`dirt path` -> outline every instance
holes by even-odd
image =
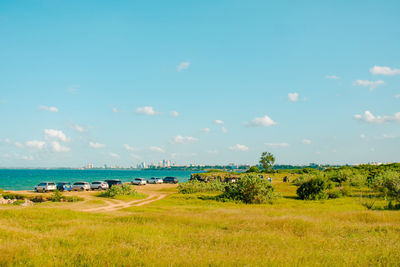
[[[130,202],[126,202],[119,200],[113,200],[116,202],[106,201],[105,199],[106,205],[104,206],[94,208],[90,208],[82,211],[89,212],[110,212],[126,208],[133,206],[142,206],[148,204],[149,204],[155,201],[160,200],[167,196],[167,194],[155,193],[151,193],[144,199],[129,201]]]

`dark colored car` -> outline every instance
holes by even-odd
[[[72,187],[71,183],[67,182],[57,182],[56,185],[57,190],[62,191],[72,191]]]
[[[115,179],[111,179],[113,180],[105,180],[105,181],[108,185],[110,189],[111,187],[116,185],[117,186],[122,186],[123,184],[121,180]]]
[[[171,183],[176,184],[178,183],[178,179],[175,177],[165,177],[163,180],[164,183]]]

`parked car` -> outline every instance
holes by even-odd
[[[136,178],[131,182],[133,186],[134,185],[140,185],[138,186],[142,185],[146,185],[147,183],[145,179],[143,178]]]
[[[90,186],[92,190],[105,190],[109,188],[108,184],[106,182],[102,181],[95,181],[91,183]]]
[[[151,178],[147,181],[147,183],[152,184],[162,184],[163,182],[164,181],[160,178],[153,177]]]
[[[70,182],[57,182],[56,187],[57,190],[62,191],[72,191],[72,186]]]
[[[35,191],[37,192],[41,192],[54,191],[58,188],[56,188],[56,184],[53,182],[43,182],[41,183],[36,186],[35,187]]]
[[[111,179],[113,180],[105,180],[105,181],[108,185],[110,189],[111,187],[116,185],[117,186],[122,186],[123,184],[121,180],[115,179]]]
[[[166,177],[163,179],[163,183],[171,183],[176,184],[178,183],[178,179],[175,177]]]
[[[77,191],[83,191],[87,190],[86,191],[90,190],[90,188],[91,188],[89,183],[87,182],[75,182],[72,186],[72,190]]]

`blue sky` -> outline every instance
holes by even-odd
[[[0,167],[82,166],[88,163],[130,166],[143,161],[149,162],[169,159],[180,164],[196,163],[201,164],[256,163],[262,151],[272,151],[280,164],[391,162],[400,161],[400,55],[400,1],[105,1],[67,1],[47,0],[13,1],[2,0],[0,6]]]

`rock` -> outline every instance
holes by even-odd
[[[7,200],[2,197],[0,199],[0,204],[7,204]]]
[[[35,204],[33,202],[27,199],[24,200],[26,201],[19,206],[25,206],[25,207],[29,206],[33,206]]]

